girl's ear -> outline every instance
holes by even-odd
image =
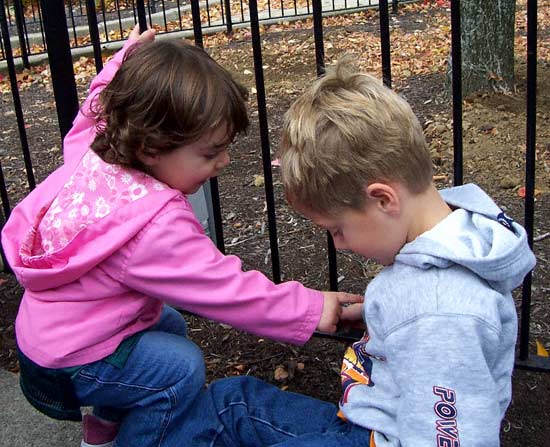
[[[380,211],[394,215],[400,214],[401,206],[400,198],[396,186],[384,183],[372,183],[367,186],[366,191],[367,198],[369,202],[377,206]]]

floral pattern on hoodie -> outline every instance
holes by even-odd
[[[78,167],[51,204],[38,227],[38,232],[40,236],[40,246],[34,246],[33,255],[40,255],[46,253],[52,253],[63,248],[83,229],[105,217],[122,205],[135,201],[155,191],[165,190],[167,186],[145,173],[105,162],[93,151],[89,150],[84,156]]]

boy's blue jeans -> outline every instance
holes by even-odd
[[[180,428],[191,404],[204,387],[205,379],[204,363],[201,351],[196,345],[186,338],[186,326],[184,318],[176,311],[165,306],[160,321],[150,329],[143,333],[131,351],[123,365],[116,366],[103,360],[83,366],[72,378],[78,400],[82,406],[93,406],[95,415],[109,420],[122,422],[115,446],[120,447],[134,446],[179,447],[185,446],[187,438]]]
[[[215,447],[239,447],[282,446],[303,447],[340,447],[349,446],[368,447],[370,443],[370,430],[348,423],[337,417],[338,408],[334,405],[307,396],[283,391],[272,385],[251,377],[238,377],[218,380],[200,394],[180,429],[189,440],[182,445],[188,446]]]

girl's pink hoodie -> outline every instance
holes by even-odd
[[[125,338],[156,323],[164,303],[276,340],[300,344],[308,340],[318,324],[323,306],[322,294],[293,281],[276,285],[258,271],[243,272],[239,258],[221,254],[204,232],[185,196],[145,174],[105,163],[88,148],[96,135],[95,122],[90,112],[90,105],[118,69],[128,48],[135,43],[130,41],[109,62],[91,84],[90,93],[64,141],[64,164],[27,196],[13,211],[2,232],[2,243],[8,260],[25,291],[16,320],[17,343],[24,354],[41,366],[52,368],[70,367],[96,361],[112,353]]]

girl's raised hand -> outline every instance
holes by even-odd
[[[156,30],[154,29],[149,28],[144,32],[140,34],[140,28],[139,24],[136,24],[129,36],[129,40],[136,40],[144,42],[150,42],[154,40],[155,38]]]

